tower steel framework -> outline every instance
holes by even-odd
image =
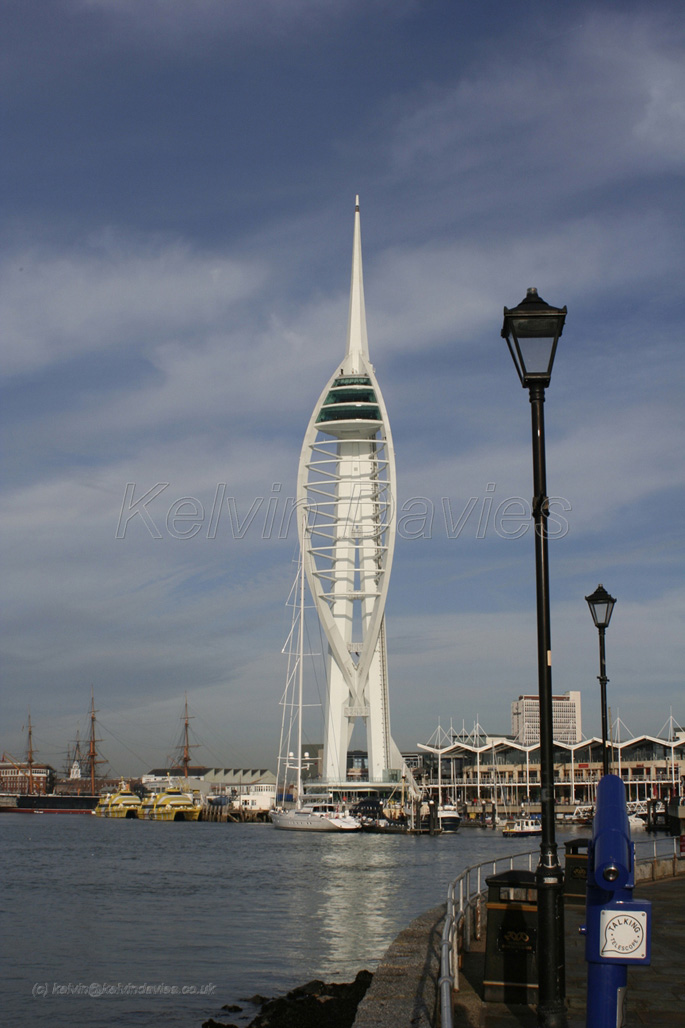
[[[347,755],[355,723],[361,719],[366,729],[369,783],[396,782],[403,772],[403,759],[391,736],[388,691],[388,672],[385,627],[385,608],[395,541],[396,479],[393,444],[386,407],[369,357],[363,283],[359,199],[355,206],[352,267],[346,352],[320,395],[306,430],[300,458],[297,491],[298,507],[306,512],[298,524],[300,543],[310,592],[328,642],[328,673],[324,736],[323,777],[327,783],[344,783],[347,778]]]

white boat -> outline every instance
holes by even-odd
[[[502,833],[505,836],[513,836],[520,837],[536,835],[540,835],[542,831],[541,824],[539,820],[528,818],[518,818],[520,819],[506,821]]]
[[[644,819],[633,812],[632,814],[628,814],[629,825],[631,833],[635,832],[644,831],[646,830],[646,823]]]
[[[289,750],[290,741],[289,734],[282,732],[278,780],[276,790],[277,797],[281,786],[283,798],[294,788],[295,804],[291,807],[274,807],[268,814],[274,827],[278,829],[317,832],[361,831],[361,821],[336,805],[326,796],[303,798],[302,763],[303,666],[304,662],[304,591],[305,575],[304,562],[301,553],[299,573],[299,602],[298,645],[294,669],[298,676],[288,673],[284,701],[284,726],[286,708],[290,708],[294,716],[294,726],[296,730],[296,754]],[[295,771],[295,781],[289,790],[288,772]],[[296,696],[290,701],[287,695],[290,688],[296,687]],[[295,616],[289,639],[290,644],[294,636]],[[279,780],[282,766],[284,779]]]
[[[456,832],[461,824],[461,817],[456,806],[457,805],[445,803],[438,807],[437,815],[438,817],[438,825],[443,832]]]
[[[586,804],[576,806],[571,817],[572,823],[577,824],[591,825],[594,814],[594,806],[590,804]]]
[[[358,831],[362,828],[360,821],[355,817],[337,808],[334,803],[305,803],[301,806],[288,810],[271,809],[269,816],[275,828],[290,830],[301,830],[319,832]]]

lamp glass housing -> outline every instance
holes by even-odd
[[[595,625],[598,629],[607,628],[609,625],[616,599],[609,594],[604,588],[601,583],[592,595],[584,597],[587,602]]]
[[[563,329],[567,308],[553,308],[539,297],[535,288],[529,288],[525,299],[514,309],[504,308],[504,320],[501,334],[506,340],[518,374],[523,386],[529,386],[534,383],[549,384],[558,341]]]

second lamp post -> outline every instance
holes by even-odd
[[[504,321],[501,334],[506,340],[523,387],[528,388],[531,406],[534,487],[533,512],[535,531],[538,673],[540,728],[541,838],[540,860],[535,874],[538,900],[538,935],[537,952],[539,993],[538,1022],[546,1028],[566,1028],[563,893],[563,872],[559,862],[555,837],[553,740],[553,712],[551,670],[551,647],[547,529],[549,505],[546,489],[546,467],[544,429],[545,388],[549,385],[557,343],[564,326],[566,308],[553,308],[539,297],[533,287],[515,309],[504,308]]]
[[[606,676],[605,645],[605,631],[609,624],[616,600],[604,588],[601,582],[594,593],[586,597],[594,623],[598,630],[599,637],[600,674],[598,678],[600,683],[602,730],[602,751],[603,775],[610,774],[610,766],[608,738],[607,694],[606,687],[608,680]]]

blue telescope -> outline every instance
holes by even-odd
[[[623,780],[616,775],[605,775],[598,784],[592,839],[588,851],[588,871],[586,901],[586,925],[583,930],[586,936],[586,960],[588,964],[587,1009],[586,1028],[613,1028],[624,1023],[624,1009],[627,987],[627,968],[629,964],[649,964],[651,955],[651,902],[633,900],[634,874],[634,846],[631,840]]]

